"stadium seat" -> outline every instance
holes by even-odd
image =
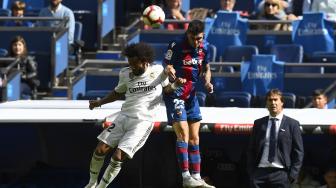
[[[247,61],[251,61],[252,57],[252,55],[254,55],[258,54],[258,47],[254,45],[243,45],[241,46],[228,46],[225,50],[223,57],[223,60],[229,62],[238,62]]]
[[[312,56],[314,52],[319,51],[332,52],[335,50],[334,45],[333,23],[329,22],[330,21],[325,20],[324,14],[321,12],[316,12],[312,13],[304,13],[302,19],[296,20],[292,22],[293,29],[292,32],[292,37],[293,43],[297,44],[301,44],[303,47],[305,56],[308,57]],[[326,32],[319,32],[324,31]]]
[[[336,52],[325,52],[317,51],[319,52],[314,52],[311,58],[310,59],[311,62],[319,62],[324,63],[322,62],[329,63],[335,63],[335,66],[336,64]],[[336,73],[336,66],[335,67],[324,67],[324,73]]]
[[[6,57],[8,55],[8,51],[6,49],[0,48],[0,57]]]
[[[283,91],[284,83],[284,62],[276,61],[275,55],[263,54],[253,55],[251,61],[245,61],[241,63],[241,72],[242,90],[250,93],[254,96],[261,96],[266,94],[270,88],[277,88]]]
[[[212,44],[208,44],[208,57],[209,61],[214,62],[216,61],[217,50],[216,46]]]
[[[237,46],[231,45],[233,46],[228,46],[225,50],[224,54],[223,55],[223,61],[225,65],[225,62],[234,62],[251,61],[253,55],[259,54],[258,47],[254,45],[247,45]],[[216,71],[221,70],[225,72],[232,72],[237,71],[238,68],[235,68],[231,66],[224,66],[220,68],[213,68],[213,71]]]
[[[234,92],[224,91],[226,92],[222,92],[216,93],[215,98],[215,106],[218,107],[250,107],[252,97],[250,93],[246,92]]]
[[[204,92],[199,91],[195,93],[197,94],[196,95],[199,103],[199,106],[203,107],[206,106],[206,100],[207,96]]]
[[[8,9],[4,9],[0,8],[0,17],[7,17],[11,16],[11,11]],[[0,26],[3,26],[6,22],[7,21],[0,21]]]
[[[232,45],[241,45],[245,44],[246,38],[246,34],[248,29],[248,25],[245,19],[240,18],[239,14],[236,12],[217,11],[217,16],[213,23],[208,25],[205,32],[206,36],[206,40],[210,43],[216,46],[217,52],[216,61],[218,61],[222,58],[219,56],[222,56],[226,47]]]
[[[270,53],[275,55],[276,56],[276,60],[285,62],[290,63],[302,63],[303,59],[303,49],[302,45],[298,44],[275,44],[271,47],[270,52]],[[286,67],[285,73],[286,72],[294,73],[297,72],[302,72],[306,70],[306,67]]]
[[[303,59],[303,49],[302,45],[298,44],[274,44],[271,48],[271,54],[277,55],[276,56],[276,60],[281,61],[293,63],[301,63]]]
[[[11,10],[7,9],[4,9],[0,8],[0,16],[2,17],[6,17],[7,15],[7,17],[11,16]]]

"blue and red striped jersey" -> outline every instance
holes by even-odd
[[[195,96],[195,90],[196,84],[205,69],[205,65],[209,62],[207,56],[207,42],[202,42],[200,46],[197,48],[192,47],[189,43],[186,34],[184,36],[174,41],[169,44],[168,49],[165,56],[164,63],[167,65],[172,65],[176,71],[176,77],[184,78],[188,81],[184,85],[184,86],[179,88],[175,91],[175,95],[180,98],[184,100],[190,98],[190,96]]]

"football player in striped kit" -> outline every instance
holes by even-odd
[[[178,40],[169,44],[164,60],[166,65],[165,69],[171,81],[181,78],[186,79],[186,83],[179,87],[172,94],[166,94],[164,98],[167,112],[168,123],[173,126],[177,138],[176,145],[176,153],[179,166],[182,172],[183,182],[183,187],[208,187],[213,188],[214,186],[209,185],[200,177],[201,161],[199,143],[199,136],[200,122],[202,119],[200,109],[197,98],[195,94],[196,90],[196,85],[200,78],[204,77],[204,87],[209,93],[213,93],[213,86],[210,81],[211,77],[210,67],[207,58],[207,47],[204,41],[204,23],[198,20],[194,20],[189,23],[188,28],[184,36]]]

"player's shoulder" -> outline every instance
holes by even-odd
[[[128,67],[124,67],[120,69],[119,75],[128,75],[130,71],[130,68]]]
[[[152,64],[151,67],[153,71],[158,72],[162,72],[164,69],[162,65],[156,64]]]

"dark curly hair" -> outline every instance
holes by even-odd
[[[153,48],[149,45],[143,42],[139,42],[141,43],[134,43],[129,45],[124,49],[123,54],[125,56],[129,58],[137,57],[141,62],[147,62],[151,64],[154,60],[154,52]]]

